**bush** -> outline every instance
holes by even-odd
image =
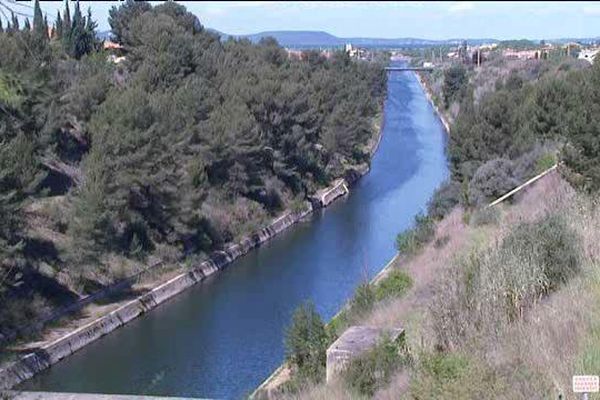
[[[441,237],[436,239],[434,242],[434,247],[437,249],[439,249],[445,246],[450,240],[450,236],[449,235],[445,235]]]
[[[325,373],[326,353],[328,345],[328,336],[325,329],[325,325],[316,311],[314,305],[309,302],[298,307],[294,313],[291,324],[285,333],[285,338],[286,358],[292,365],[296,367],[300,378],[317,382],[321,380]]]
[[[482,205],[494,200],[518,186],[519,182],[514,176],[514,166],[511,160],[499,158],[487,162],[478,168],[469,184],[469,201],[471,205]]]
[[[412,279],[404,270],[394,269],[387,277],[377,284],[375,291],[375,296],[378,301],[392,297],[402,297],[412,285]]]
[[[422,247],[426,243],[431,239],[432,239],[435,233],[435,223],[431,217],[418,214],[415,218],[415,225],[413,228],[399,234],[396,239],[396,247],[399,252],[410,256],[416,254]]]
[[[487,225],[498,224],[500,217],[500,213],[498,207],[489,207],[485,206],[482,208],[478,209],[473,212],[470,218],[469,223],[476,227]]]
[[[377,389],[386,386],[389,382],[393,372],[407,361],[407,356],[400,353],[399,346],[388,338],[384,338],[381,342],[371,350],[351,361],[343,376],[346,384],[362,395],[372,397]]]
[[[367,282],[363,282],[356,289],[353,297],[350,303],[350,310],[351,314],[357,316],[364,315],[372,309],[376,299],[376,295],[374,290],[371,284]]]
[[[449,268],[444,277],[439,280],[430,309],[433,320],[433,328],[438,339],[438,345],[445,349],[451,349],[459,347],[474,338],[483,337],[493,338],[507,324],[522,317],[523,310],[538,301],[540,297],[555,289],[579,272],[582,251],[577,233],[570,228],[563,217],[558,215],[549,215],[534,223],[523,223],[514,227],[502,242],[485,249],[478,250],[457,260],[454,268]]]
[[[447,109],[452,101],[459,101],[464,97],[468,83],[468,78],[466,68],[461,64],[456,64],[444,71],[444,76],[443,89],[445,106]]]
[[[502,250],[506,252],[517,252],[530,258],[532,262],[537,262],[542,266],[549,290],[553,290],[579,273],[581,269],[581,241],[577,233],[568,224],[563,216],[556,214],[546,215],[540,222],[527,223],[517,226],[511,234],[505,238],[502,244]]]
[[[462,189],[461,184],[455,181],[449,180],[441,185],[434,193],[428,204],[428,215],[433,218],[440,219],[449,213],[454,207],[460,203],[462,195]]]
[[[8,298],[3,298],[3,307],[0,308],[0,334],[3,330],[10,331],[22,328],[30,324],[36,320],[41,316],[51,311],[51,306],[47,300],[37,293],[30,297]]]

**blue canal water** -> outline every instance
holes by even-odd
[[[373,276],[393,257],[395,236],[412,224],[415,214],[424,209],[434,190],[448,175],[445,147],[446,139],[442,126],[412,72],[391,72],[389,76],[383,137],[372,162],[371,171],[351,188],[350,195],[283,233],[267,244],[234,262],[223,272],[192,288],[124,327],[93,343],[22,385],[24,389],[58,391],[185,396],[235,399],[245,397],[281,363],[284,357],[283,334],[295,308],[310,298],[324,319],[330,319],[349,297],[360,281]]]

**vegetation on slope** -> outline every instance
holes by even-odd
[[[76,297],[136,271],[136,266],[152,255],[171,261],[212,251],[250,231],[344,173],[346,166],[369,161],[366,145],[373,134],[372,124],[385,94],[385,74],[381,63],[354,62],[341,50],[328,60],[317,52],[306,52],[300,60],[290,58],[274,40],[266,39],[255,45],[244,39],[222,42],[182,6],[170,1],[153,7],[149,2],[128,1],[110,11],[112,34],[126,58],[121,64],[107,61],[109,55],[95,38],[92,14],[83,15],[77,2],[72,16],[67,3],[50,36],[37,2],[33,28],[20,28],[15,21],[0,32],[0,205],[0,294],[3,302],[28,302],[35,294],[53,300]],[[0,333],[25,322],[3,307],[0,311]]]

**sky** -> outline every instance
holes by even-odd
[[[517,39],[522,38],[536,39],[600,37],[600,2],[373,2],[369,1],[337,2],[307,1],[285,2],[258,1],[206,2],[181,1],[190,11],[197,15],[204,26],[235,35],[277,30],[316,30],[325,31],[340,37],[370,37],[387,38],[414,37],[427,39],[472,38]],[[122,1],[81,1],[82,9],[90,6],[101,31],[109,29],[107,18],[109,9]],[[57,9],[62,8],[62,1],[42,1],[42,8],[48,15],[48,20],[53,21]]]

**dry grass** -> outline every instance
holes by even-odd
[[[600,328],[598,324],[600,299],[599,241],[600,213],[587,199],[577,196],[557,174],[546,178],[522,196],[517,206],[503,209],[504,216],[502,224],[493,234],[499,241],[518,223],[537,220],[548,212],[565,215],[570,225],[582,237],[583,257],[583,272],[557,291],[527,308],[522,319],[512,323],[506,322],[492,326],[493,330],[471,339],[459,346],[468,356],[469,363],[476,366],[457,379],[441,384],[445,394],[441,398],[508,398],[512,399],[557,398],[560,393],[564,398],[575,398],[570,391],[572,374],[596,374],[600,368]],[[431,344],[436,342],[432,336],[422,342],[421,351],[429,354],[436,353]],[[407,398],[418,398],[423,395],[423,387],[418,384],[407,394]],[[419,383],[426,382],[431,377],[418,371],[414,377]],[[436,386],[430,382],[429,386],[425,385],[425,393],[435,393]],[[483,386],[494,388],[482,394],[479,389]],[[430,324],[432,315],[427,312],[424,318]],[[471,387],[466,391],[461,390],[465,387]]]
[[[407,333],[407,343],[415,359],[415,368],[399,371],[387,387],[376,393],[375,399],[422,398],[493,398],[516,399],[557,398],[560,393],[565,399],[574,398],[570,391],[571,378],[574,373],[593,374],[600,370],[600,322],[600,290],[600,209],[587,199],[581,197],[557,174],[551,174],[538,182],[517,198],[514,205],[501,205],[499,222],[481,226],[468,225],[462,210],[456,209],[437,225],[436,238],[449,237],[436,247],[434,240],[423,248],[422,252],[409,260],[398,259],[394,268],[404,268],[413,279],[413,286],[405,297],[380,303],[360,323],[389,328],[403,325]],[[521,317],[512,322],[506,321],[495,326],[492,334],[478,335],[449,353],[437,353],[437,338],[433,331],[432,315],[429,308],[441,276],[448,273],[457,257],[498,243],[512,231],[516,225],[537,220],[549,213],[559,213],[567,217],[568,223],[582,238],[583,272],[553,293],[529,303]],[[460,373],[448,380],[441,379],[433,373],[419,366],[434,354],[448,355],[452,362],[455,353],[464,365]],[[358,398],[338,382],[334,384],[310,386],[289,399],[347,399]],[[489,279],[498,279],[490,274]]]

